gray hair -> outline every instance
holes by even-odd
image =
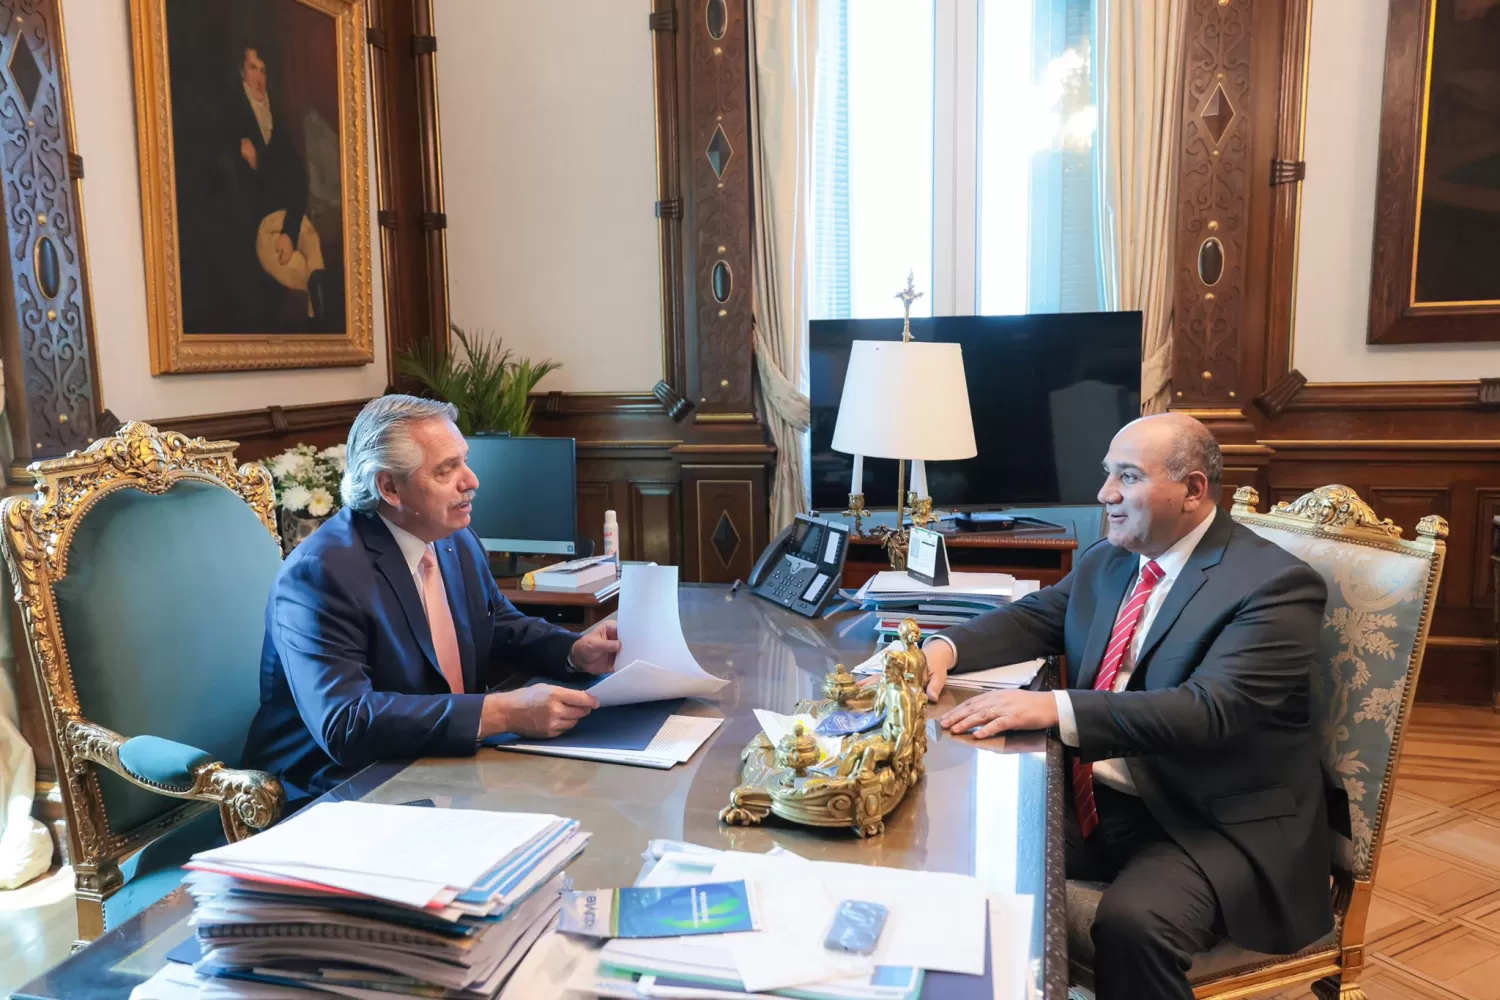
[[[344,504],[359,512],[372,513],[378,508],[381,497],[377,482],[378,473],[389,472],[399,481],[404,480],[421,467],[424,457],[420,447],[411,438],[411,426],[423,420],[442,418],[456,423],[457,409],[453,404],[401,394],[392,394],[373,399],[365,405],[352,424],[347,441],[346,467],[341,483],[341,493]]]
[[[1175,482],[1182,482],[1193,472],[1202,472],[1207,479],[1209,496],[1216,499],[1221,485],[1223,466],[1222,452],[1211,431],[1195,420],[1192,425],[1182,427],[1173,442],[1172,449],[1165,462],[1165,467],[1170,479]]]

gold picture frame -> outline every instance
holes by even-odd
[[[131,0],[142,211],[152,375],[370,364],[374,362],[365,0],[238,0],[233,4],[203,4],[196,0]]]

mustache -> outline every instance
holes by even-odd
[[[454,502],[453,506],[458,506],[467,503],[472,503],[476,495],[477,491],[475,490],[470,490],[462,494],[459,499]]]

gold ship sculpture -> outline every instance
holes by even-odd
[[[824,700],[798,702],[796,714],[809,714],[818,722],[837,712],[870,712],[882,718],[877,728],[840,737],[839,752],[821,764],[818,743],[801,723],[775,745],[763,731],[741,753],[741,784],[731,792],[729,805],[719,812],[720,821],[733,825],[759,825],[770,813],[792,822],[816,827],[850,827],[861,837],[883,833],[885,819],[925,773],[927,661],[920,647],[921,631],[910,618],[899,626],[900,647],[883,653],[883,674],[876,685],[862,688],[842,664],[824,680]]]

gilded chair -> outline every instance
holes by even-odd
[[[1316,666],[1311,681],[1316,725],[1324,746],[1324,764],[1330,784],[1348,794],[1349,836],[1337,836],[1331,883],[1336,919],[1334,931],[1294,956],[1277,956],[1248,952],[1227,941],[1196,957],[1189,974],[1197,998],[1240,998],[1275,993],[1310,983],[1319,997],[1362,1000],[1358,979],[1363,963],[1365,930],[1378,857],[1404,728],[1416,687],[1444,561],[1448,524],[1442,517],[1426,516],[1417,524],[1417,540],[1402,540],[1400,527],[1381,519],[1349,488],[1335,485],[1318,489],[1263,514],[1256,511],[1260,499],[1253,487],[1236,490],[1231,517],[1304,560],[1324,576],[1329,592]],[[1092,987],[1092,922],[1104,885],[1069,880],[1066,890],[1070,968],[1075,985]]]
[[[225,838],[237,840],[276,821],[285,802],[280,782],[266,773],[235,769],[259,696],[259,664],[267,596],[280,563],[269,474],[259,465],[234,466],[232,442],[208,442],[134,422],[80,452],[29,466],[37,491],[1,502],[3,547],[46,716],[66,813],[69,854],[75,872],[80,940],[91,940],[176,887],[187,856]]]

